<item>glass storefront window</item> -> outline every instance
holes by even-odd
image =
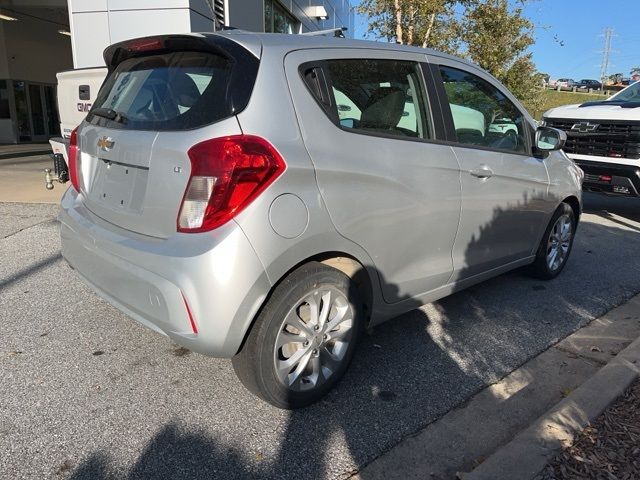
[[[14,94],[16,110],[16,119],[19,141],[27,141],[31,140],[31,133],[29,109],[27,102],[26,86],[26,82],[22,81],[13,81],[14,89]]]
[[[264,28],[265,32],[272,32],[273,24],[273,4],[272,0],[264,0]]]
[[[29,96],[31,111],[31,115],[33,127],[33,134],[36,136],[41,136],[46,134],[45,123],[45,115],[42,102],[42,98],[41,85],[33,84],[29,84]]]
[[[284,33],[289,34],[298,33],[299,29],[299,22],[291,15],[275,0],[264,0],[265,24],[265,32],[280,33]]]
[[[49,85],[44,87],[45,101],[47,112],[48,125],[49,135],[60,135],[59,126],[59,122],[57,106],[55,95],[55,87]]]
[[[9,97],[9,92],[7,86],[7,80],[0,80],[0,119],[8,119],[11,117],[10,113],[9,100],[8,95]]]
[[[16,127],[18,142],[31,141],[46,141],[49,136],[59,134],[59,122],[56,105],[54,86],[17,80],[0,80],[0,118],[3,118],[3,105],[12,88],[15,105],[14,111],[7,104],[8,118],[12,118]],[[5,88],[9,92],[3,92]]]

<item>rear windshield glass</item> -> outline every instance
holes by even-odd
[[[103,123],[113,128],[148,130],[174,130],[191,129],[207,125],[232,115],[227,93],[231,71],[231,62],[213,54],[201,52],[174,52],[165,54],[128,59],[119,64],[109,76],[101,89],[87,120],[97,123]],[[111,110],[107,116],[104,109]],[[114,120],[114,113],[119,115]]]

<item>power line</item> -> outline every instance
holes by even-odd
[[[607,27],[604,31],[604,38],[605,38],[603,54],[600,77],[602,83],[604,83],[606,79],[609,66],[609,62],[611,51],[611,42],[613,34],[613,28]]]

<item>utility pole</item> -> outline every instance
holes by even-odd
[[[601,66],[600,81],[604,85],[607,76],[611,51],[611,42],[613,35],[613,28],[607,27],[604,31],[603,35],[605,40],[604,45],[603,56]]]

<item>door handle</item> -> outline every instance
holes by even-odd
[[[482,165],[476,169],[472,169],[469,173],[474,176],[483,179],[489,178],[493,176],[493,171],[486,165]]]

